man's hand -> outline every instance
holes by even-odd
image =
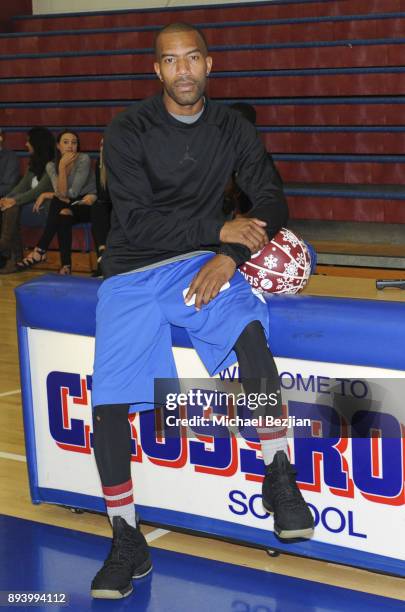
[[[0,200],[0,210],[4,211],[7,209],[12,207],[16,204],[16,200],[13,198],[9,198],[5,197]]]
[[[186,305],[195,294],[195,306],[197,310],[200,310],[203,304],[208,304],[211,300],[215,298],[224,284],[229,281],[235,272],[236,268],[236,264],[230,256],[220,254],[215,256],[204,265],[193,279],[185,299]]]
[[[262,249],[269,241],[265,228],[267,223],[256,218],[242,217],[238,217],[233,220],[225,222],[220,232],[220,241],[224,243],[237,243],[248,247],[252,254],[253,254]]]

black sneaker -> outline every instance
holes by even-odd
[[[152,566],[147,543],[139,527],[133,529],[121,516],[113,517],[113,538],[111,550],[103,566],[96,575],[91,584],[91,594],[93,598],[114,599],[119,599],[129,595],[133,592],[132,578],[141,578],[146,575],[152,570]]]
[[[291,465],[284,451],[278,451],[270,465],[266,467],[266,471],[262,489],[262,503],[267,512],[274,513],[274,532],[282,539],[309,538],[313,535],[314,527],[313,516],[296,483],[296,471]]]

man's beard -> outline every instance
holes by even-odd
[[[169,86],[165,83],[163,84],[167,94],[180,106],[191,106],[195,104],[203,97],[206,83],[206,79],[204,78],[199,81],[188,78],[186,79],[179,79]],[[178,89],[178,85],[182,83],[186,84],[192,82],[194,86],[191,91],[185,91],[183,92]]]

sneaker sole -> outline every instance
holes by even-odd
[[[93,590],[90,592],[92,597],[98,599],[121,599],[129,596],[134,590],[131,584],[128,591],[123,592],[116,590],[109,590],[105,589]]]
[[[102,589],[96,590],[91,590],[91,595],[93,598],[106,599],[121,599],[129,596],[134,590],[131,584],[128,591],[122,593],[121,591],[113,590]],[[143,573],[135,575],[132,578],[136,580],[144,577],[151,572],[153,568],[152,563]]]
[[[278,530],[275,525],[275,532],[277,536],[281,539],[285,540],[292,539],[298,539],[302,538],[307,539],[311,539],[314,533],[314,528],[310,527],[311,528],[292,530]]]
[[[274,531],[277,536],[281,539],[287,540],[290,539],[297,539],[302,538],[309,539],[313,536],[314,532],[314,528],[313,526],[300,529],[290,530],[283,530],[278,528],[277,524],[274,524]],[[270,514],[274,514],[273,509],[265,505],[265,504],[262,500],[262,504],[265,510]]]
[[[144,577],[149,574],[152,570],[153,568],[152,563],[148,568],[141,573],[139,574],[133,575],[132,578],[136,580]]]

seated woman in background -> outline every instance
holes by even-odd
[[[53,192],[43,193],[35,203],[34,210],[39,210],[45,199],[52,198],[49,207],[49,211],[43,234],[37,245],[29,255],[17,264],[18,269],[22,271],[46,260],[46,252],[55,234],[58,238],[61,258],[60,274],[71,274],[71,260],[72,226],[78,223],[90,222],[90,207],[96,199],[96,187],[94,173],[91,167],[91,161],[88,155],[80,152],[80,143],[78,135],[71,130],[66,129],[57,136],[57,151],[55,161],[47,163],[46,170],[53,186]]]
[[[46,171],[46,164],[55,158],[55,139],[53,135],[46,127],[33,127],[28,133],[25,145],[30,155],[27,171],[15,187],[4,197],[0,199],[1,220],[0,251],[1,255],[7,258],[5,265],[0,270],[0,275],[17,271],[16,262],[22,258],[22,248],[19,224],[20,207],[35,201],[43,192],[49,192],[52,187],[50,179]]]
[[[92,232],[97,254],[97,269],[93,276],[101,276],[102,274],[100,266],[101,258],[106,246],[107,237],[110,227],[110,220],[112,208],[112,203],[108,189],[107,180],[106,168],[104,164],[103,153],[103,139],[100,140],[100,153],[98,162],[96,168],[97,199],[91,208],[91,216]]]

